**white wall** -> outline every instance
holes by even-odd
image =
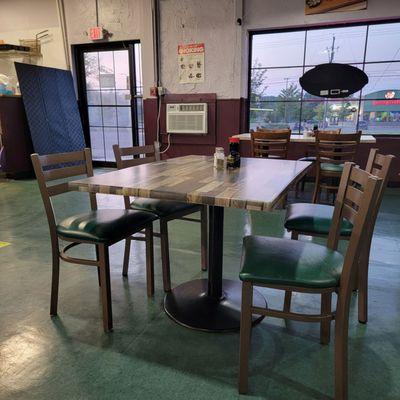
[[[170,93],[217,93],[219,98],[231,98],[240,96],[241,56],[241,28],[235,24],[235,0],[204,0],[200,1],[186,0],[162,0],[160,4],[161,24],[161,60],[162,70],[161,77],[162,83]],[[205,43],[205,82],[197,84],[180,84],[178,77],[178,63],[177,48],[179,44],[187,44],[189,43]]]
[[[144,97],[148,97],[149,89],[154,83],[154,68],[153,45],[152,22],[152,4],[151,0],[98,0],[99,10],[99,24],[114,34],[110,41],[129,40],[140,39],[142,47],[143,76],[144,90]],[[91,43],[91,41],[87,34],[88,29],[96,25],[95,1],[79,0],[64,0],[68,40],[70,45],[74,44]]]
[[[305,15],[304,10],[304,0],[244,0],[244,17],[242,51],[244,55],[242,66],[242,85],[241,92],[242,96],[247,97],[248,45],[248,30],[268,29],[319,24],[337,22],[345,22],[365,20],[381,18],[393,18],[400,17],[400,0],[368,0],[368,8],[364,10],[352,12],[340,12],[312,15]]]
[[[56,0],[37,0],[33,1],[25,0],[0,0],[0,37],[6,44],[19,44],[19,39],[34,39],[36,33],[48,29],[49,36],[42,41],[41,51],[43,56],[40,58],[34,57],[30,58],[28,57],[17,59],[0,58],[0,72],[9,75],[15,74],[13,63],[15,61],[22,61],[35,63],[41,65],[59,68],[66,68],[66,64],[61,31]]]

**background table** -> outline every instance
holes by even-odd
[[[295,143],[315,143],[315,137],[305,136],[298,134],[291,134],[290,141],[290,142]],[[374,136],[370,135],[361,135],[360,143],[367,144],[375,144],[376,140]],[[250,133],[242,133],[244,134],[239,134],[232,137],[238,138],[242,141],[250,141],[251,137]],[[345,135],[345,133],[342,134]]]
[[[205,156],[186,156],[137,166],[107,173],[69,183],[71,189],[80,191],[144,197],[178,201],[209,205],[209,254],[208,279],[200,279],[184,283],[174,288],[165,296],[164,307],[167,314],[177,322],[191,328],[208,331],[230,331],[239,329],[240,317],[241,285],[239,281],[222,280],[223,254],[223,230],[224,206],[248,210],[270,211],[283,199],[290,187],[307,173],[312,163],[296,161],[247,158],[242,159],[241,168],[234,170],[216,170],[213,166],[213,158]],[[254,294],[254,304],[265,307],[265,300],[259,293]]]

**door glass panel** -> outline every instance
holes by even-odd
[[[117,126],[117,118],[116,107],[104,107],[102,108],[103,112],[103,122],[104,126]]]
[[[105,153],[105,155],[106,161],[113,162],[115,162],[115,159],[113,151],[113,145],[119,143],[118,138],[118,129],[116,128],[105,127],[104,129]]]
[[[90,127],[90,136],[91,142],[92,156],[93,160],[104,161],[105,161],[104,139],[103,132],[103,128],[101,127]]]
[[[130,127],[132,126],[131,117],[131,112],[130,108],[126,107],[120,107],[117,109],[118,125],[118,126],[125,127]]]
[[[115,105],[116,101],[116,97],[115,92],[114,90],[102,90],[101,95],[102,106],[103,105]]]
[[[89,128],[93,160],[115,162],[112,147],[115,143],[123,147],[128,147],[136,143],[144,145],[143,109],[142,102],[142,83],[141,48],[139,43],[116,50],[88,51],[83,53],[84,67]],[[130,70],[134,65],[134,71]]]

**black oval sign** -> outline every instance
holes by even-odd
[[[331,63],[321,64],[306,72],[299,80],[301,87],[309,93],[316,96],[326,98],[340,98],[347,97],[362,89],[368,82],[368,77],[365,72],[356,67],[347,64]]]

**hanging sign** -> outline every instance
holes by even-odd
[[[178,57],[179,79],[179,83],[183,84],[192,83],[197,83],[204,82],[204,68],[205,48],[204,43],[200,43],[196,44],[178,45]]]
[[[317,14],[321,14],[329,12],[350,11],[355,11],[362,10],[367,8],[367,0],[305,0],[305,15]]]

